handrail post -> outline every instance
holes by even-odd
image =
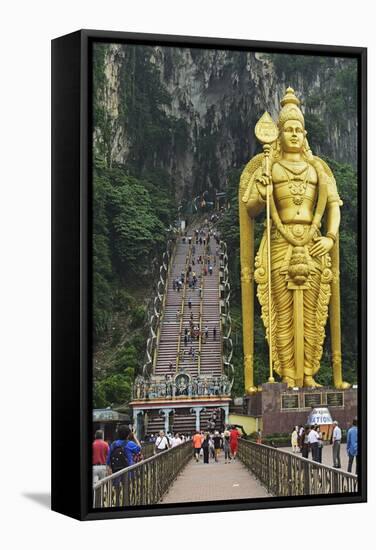
[[[292,494],[292,456],[289,456],[288,459],[287,469],[288,477],[287,484],[288,482],[288,493],[290,497]]]
[[[338,493],[339,491],[339,472],[335,471],[333,474],[333,488],[335,493]]]

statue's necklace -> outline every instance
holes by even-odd
[[[300,206],[303,202],[307,187],[309,166],[305,166],[304,168],[298,171],[291,169],[284,164],[280,163],[287,177],[289,184],[289,188],[292,196],[293,202],[296,206]],[[291,179],[290,174],[294,175]],[[299,209],[296,213],[299,214]]]
[[[305,246],[314,236],[320,225],[324,210],[327,197],[327,189],[322,180],[320,174],[322,170],[320,165],[317,169],[315,165],[315,167],[319,175],[319,195],[313,220],[308,231],[303,239],[296,240],[284,227],[275,204],[273,193],[271,196],[270,211],[273,222],[279,232],[285,239],[289,243],[293,246]],[[308,167],[305,179],[307,181],[309,166]],[[286,171],[288,182],[290,179]],[[303,173],[304,169],[300,172]]]

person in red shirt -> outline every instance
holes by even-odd
[[[95,433],[95,439],[92,445],[92,454],[93,476],[93,484],[94,484],[105,477],[108,469],[106,463],[107,456],[109,449],[108,443],[104,441],[104,434],[102,430],[97,430]]]
[[[232,456],[232,460],[235,460],[237,454],[238,448],[238,440],[240,436],[239,432],[238,431],[234,425],[230,432],[230,447]]]

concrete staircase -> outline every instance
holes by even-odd
[[[189,408],[185,409],[176,409],[174,413],[170,415],[170,431],[173,433],[180,433],[190,435],[195,431],[196,425],[196,416],[190,412]],[[148,435],[152,434],[157,435],[160,430],[164,430],[164,415],[160,415],[158,410],[148,413],[148,424],[146,432]],[[201,429],[206,430],[209,428],[209,421],[215,409],[214,407],[212,408],[205,408],[200,414],[200,425]],[[215,429],[220,431],[223,430],[223,416],[218,412],[215,424]]]
[[[152,377],[156,379],[164,379],[166,375],[174,375],[183,368],[192,378],[201,377],[219,376],[223,373],[220,325],[219,292],[219,257],[216,253],[217,244],[212,236],[207,244],[196,242],[194,226],[185,238],[181,238],[177,244],[167,283],[167,293],[163,313],[156,359]],[[176,408],[175,413],[170,416],[170,427],[175,432],[192,433],[196,426],[196,416],[187,409]],[[155,433],[164,428],[164,416],[153,410],[149,415],[147,434]],[[189,331],[191,318],[195,327],[199,327],[199,337],[184,343],[185,330]],[[201,412],[200,422],[203,429],[208,428],[208,421],[214,409],[208,408]],[[191,278],[194,272],[197,278],[196,288],[190,288],[187,281],[190,267]],[[174,282],[178,278],[185,280],[179,292],[175,287]],[[217,418],[217,428],[221,430],[222,424],[221,419]],[[206,326],[208,330],[208,337],[204,336]],[[189,352],[194,350],[194,359]],[[174,408],[173,399],[169,407]],[[216,337],[212,334],[215,327]],[[209,264],[212,268],[210,275]]]
[[[211,252],[210,256],[212,268],[212,275],[208,274],[204,279],[203,306],[203,316],[202,325],[203,329],[208,328],[208,338],[203,338],[200,370],[201,375],[212,375],[217,376],[222,374],[222,356],[220,326],[219,293],[219,256],[215,255],[216,245],[214,238],[211,238],[209,242]],[[214,328],[216,331],[215,341],[213,333]]]
[[[174,367],[174,371],[176,370],[177,346],[179,340],[180,330],[180,313],[177,317],[177,312],[181,311],[184,293],[184,286],[179,292],[173,289],[173,282],[176,278],[181,277],[181,273],[186,271],[186,267],[189,254],[189,248],[188,244],[178,242],[173,263],[168,282],[168,288],[164,310],[158,350],[157,362],[154,371],[154,375],[159,376],[163,376],[166,374],[171,374],[169,367],[170,361]]]
[[[209,248],[210,254],[205,255],[205,245],[195,244],[194,229],[188,235],[183,243],[182,239],[177,245],[174,259],[168,282],[168,288],[162,322],[157,359],[154,371],[154,376],[163,376],[171,373],[169,367],[171,362],[175,374],[177,366],[182,367],[193,376],[201,375],[205,376],[222,374],[222,368],[219,299],[219,258],[216,254],[216,243],[213,237],[209,239]],[[190,288],[186,282],[179,292],[173,288],[173,281],[187,273],[189,266],[196,275],[197,279],[196,289]],[[191,317],[195,326],[199,326],[201,333],[208,327],[208,338],[203,337],[184,344],[185,329],[189,331]],[[212,268],[212,274],[210,275],[207,261],[209,257]],[[194,351],[194,360],[189,353],[192,347]],[[216,338],[214,341],[213,332],[216,328]],[[191,246],[187,241],[191,235]],[[202,261],[198,263],[200,255]]]

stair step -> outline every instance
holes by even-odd
[[[212,274],[204,275],[204,270],[208,268],[208,263],[198,262],[200,256],[204,259],[205,249],[203,245],[195,244],[194,227],[190,233],[195,250],[190,256],[194,261],[190,273],[195,272],[197,279],[196,289],[186,287],[184,303],[184,311],[182,319],[181,350],[186,351],[193,347],[197,354],[199,343],[196,339],[184,346],[184,329],[188,327],[192,312],[195,325],[199,323],[199,312],[202,311],[201,328],[203,331],[206,325],[209,329],[209,336],[206,342],[201,344],[201,373],[218,375],[222,374],[220,325],[219,292],[219,273],[220,265],[219,258],[215,256],[216,242],[212,236],[209,240],[211,265],[213,270]],[[184,292],[182,287],[179,292],[173,289],[173,281],[187,273],[187,255],[189,251],[188,238],[183,244],[182,239],[177,244],[173,264],[167,286],[167,293],[161,328],[157,361],[154,372],[155,375],[164,375],[169,372],[169,365],[171,361],[175,367],[178,350],[178,342],[181,325],[181,318],[177,316],[177,311],[181,312]],[[198,359],[196,355],[195,361],[191,362],[188,357],[181,363],[190,375],[198,375]],[[214,325],[217,330],[217,336],[215,341],[211,338]],[[201,309],[201,298],[199,289],[202,284],[203,289],[202,294],[202,310]],[[187,306],[190,300],[191,307]]]

